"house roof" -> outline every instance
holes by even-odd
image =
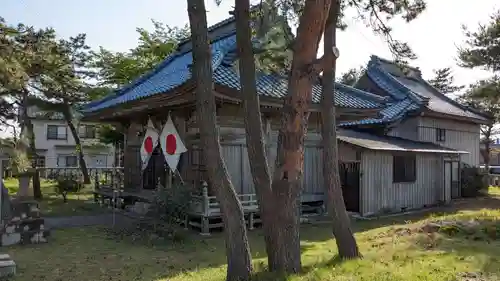
[[[154,69],[113,94],[98,101],[90,103],[82,109],[87,114],[129,102],[144,99],[154,95],[169,95],[173,89],[186,83],[191,80],[192,54],[190,49],[184,52],[178,51],[167,58]],[[238,72],[234,64],[236,57],[236,38],[235,31],[224,36],[216,39],[210,45],[212,55],[213,79],[216,84],[239,90],[240,84]],[[336,83],[335,103],[340,107],[358,109],[379,109],[384,108],[389,99],[348,86]],[[277,98],[283,98],[287,93],[287,78],[274,74],[268,74],[257,72],[257,91],[259,95]],[[319,103],[321,99],[321,85],[313,85],[313,103]],[[231,21],[225,20],[225,24]]]
[[[410,99],[415,104],[426,108],[432,111],[455,116],[469,118],[482,122],[489,122],[489,116],[460,104],[448,97],[435,88],[422,78],[421,72],[417,69],[412,67],[408,67],[409,72],[404,73],[403,69],[391,61],[380,58],[376,56],[372,56],[367,68],[366,73],[370,79],[382,89],[390,95],[392,99],[397,100]]]
[[[460,154],[468,154],[468,152],[460,151],[435,144],[426,142],[413,141],[396,137],[388,136],[381,136],[352,130],[340,129],[337,134],[338,140],[357,146],[371,150],[386,151],[418,152],[421,153],[437,153]]]

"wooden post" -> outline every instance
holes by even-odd
[[[3,219],[3,215],[2,208],[3,208],[2,204],[3,188],[5,188],[3,185],[3,160],[1,156],[0,158],[0,226],[3,227],[4,225]]]
[[[126,139],[124,151],[124,174],[125,178],[124,183],[124,188],[129,190],[132,189],[138,190],[141,186],[142,173],[141,168],[140,151],[139,153],[141,143],[139,135],[142,129],[141,125],[137,123],[133,123],[127,128],[126,135]]]
[[[95,172],[95,178],[94,182],[95,180],[94,187],[94,202],[98,203],[98,197],[97,190],[98,192],[100,187],[99,184],[99,173],[97,169]]]
[[[209,205],[210,203],[208,195],[208,187],[207,189],[208,184],[205,180],[202,185],[203,185],[202,195],[203,199],[203,212],[201,220],[201,235],[205,236],[210,235],[209,220]]]

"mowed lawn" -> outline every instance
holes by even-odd
[[[265,272],[265,254],[261,230],[249,231],[250,243],[256,271],[254,280],[292,280],[299,281],[364,280],[368,281],[411,280],[473,280],[496,280],[500,273],[500,239],[500,209],[499,201],[495,198],[461,200],[450,207],[433,212],[353,222],[357,240],[364,256],[362,260],[339,262],[336,258],[336,244],[330,235],[330,224],[303,225],[301,232],[302,259],[304,270],[300,275],[286,277],[272,276]],[[182,242],[142,238],[133,239],[131,235],[120,235],[101,228],[90,227],[55,231],[48,244],[31,246],[19,246],[3,249],[11,255],[18,265],[18,274],[13,280],[20,281],[43,280],[69,280],[96,281],[101,280],[188,281],[224,281],[226,263],[223,236],[219,233],[203,238],[193,231],[187,231]],[[479,223],[475,233],[465,234],[428,233],[420,231],[427,221],[443,220],[474,221]],[[478,277],[479,272],[483,274],[482,279]]]
[[[104,212],[107,210],[93,202],[92,188],[90,187],[85,188],[77,193],[69,193],[67,202],[64,202],[62,196],[57,194],[55,191],[55,181],[41,180],[41,187],[43,196],[43,200],[39,202],[41,211],[45,217],[50,216],[71,216],[95,214]],[[14,178],[4,179],[4,183],[11,196],[15,196],[18,190],[19,186],[18,180]]]

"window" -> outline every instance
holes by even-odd
[[[75,155],[59,155],[57,159],[57,166],[60,167],[78,167],[78,163],[77,158]]]
[[[39,154],[36,160],[36,166],[39,167],[45,167],[46,163],[46,159],[45,156],[41,156]]]
[[[48,125],[47,128],[47,139],[50,140],[67,140],[67,128],[66,126],[56,125]]]
[[[407,155],[393,155],[393,183],[408,182],[414,182],[416,179],[416,156],[411,154]]]
[[[79,137],[85,139],[95,139],[96,137],[96,126],[92,125],[81,125],[79,128]]]
[[[446,131],[445,129],[437,128],[436,129],[436,141],[440,142],[444,142],[446,138]]]
[[[106,167],[107,161],[107,155],[92,155],[88,158],[90,158],[90,165],[88,166],[95,167]]]

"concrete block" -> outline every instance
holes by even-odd
[[[8,234],[2,234],[1,241],[1,245],[4,246],[8,246],[18,244],[21,240],[21,234],[19,233],[12,233]]]
[[[1,261],[0,262],[0,278],[10,277],[15,275],[16,273],[16,265],[14,261],[12,260],[3,260]]]

